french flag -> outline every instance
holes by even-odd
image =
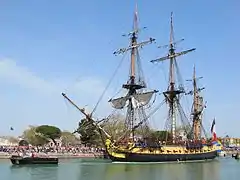
[[[213,141],[217,141],[217,137],[215,127],[215,119],[214,117],[211,128],[212,138]]]

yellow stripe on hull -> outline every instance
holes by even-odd
[[[200,149],[187,149],[186,147],[180,146],[163,146],[160,148],[150,148],[134,147],[134,145],[126,147],[121,147],[115,146],[110,142],[112,141],[106,141],[107,149],[108,154],[113,157],[119,159],[126,159],[129,154],[134,154],[134,156],[152,156],[150,155],[157,156],[175,156],[184,157],[186,156],[195,158],[195,157],[199,156],[204,157],[206,154],[206,158],[209,154],[215,154],[216,151],[219,150],[219,146],[214,145],[210,146],[204,146]]]

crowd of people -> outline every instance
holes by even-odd
[[[55,146],[52,147],[47,145],[45,146],[0,146],[0,153],[4,155],[9,155],[26,152],[33,153],[38,153],[51,154],[63,156],[65,155],[67,156],[71,155],[76,156],[94,156],[102,154],[103,150],[104,149],[90,147],[80,146],[82,145],[74,146],[61,147]]]

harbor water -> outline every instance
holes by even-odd
[[[36,165],[14,166],[10,164],[10,161],[6,160],[0,160],[0,168],[1,180],[72,180],[145,180],[231,180],[240,180],[239,172],[240,166],[240,161],[230,157],[224,157],[226,158],[221,158],[208,162],[175,163],[164,164],[138,163],[112,163],[108,161],[100,159],[76,159],[60,160],[59,165]]]

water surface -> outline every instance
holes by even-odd
[[[142,164],[116,163],[112,163],[108,161],[96,159],[84,159],[62,160],[60,161],[59,165],[38,165],[16,166],[11,165],[9,160],[0,160],[0,168],[1,180],[129,180],[199,180],[240,180],[240,162],[230,157],[228,158],[220,158],[210,162],[188,163],[154,164]]]

